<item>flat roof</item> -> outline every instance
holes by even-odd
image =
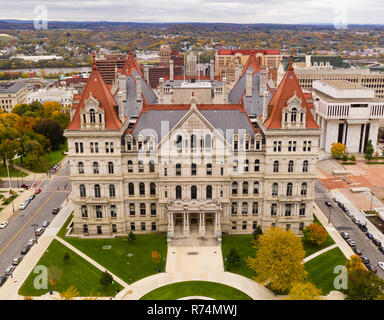
[[[316,80],[318,81],[333,87],[339,89],[346,89],[344,90],[353,89],[367,89],[367,87],[362,86],[358,84],[345,80]]]
[[[314,90],[317,97],[322,100],[333,103],[333,102],[338,103],[376,103],[374,102],[380,103],[384,103],[384,99],[376,97],[374,98],[334,98],[318,90],[314,89],[309,89],[310,91]]]
[[[3,93],[15,93],[27,85],[26,83],[18,82],[1,82],[0,85],[0,94]]]

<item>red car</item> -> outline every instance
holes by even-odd
[[[40,190],[39,188],[35,190],[35,194],[39,194],[41,192],[41,188]]]

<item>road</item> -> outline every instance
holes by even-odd
[[[352,222],[350,217],[340,209],[330,196],[329,197],[327,188],[320,182],[316,180],[315,189],[315,195],[321,195],[321,197],[315,197],[315,201],[318,206],[328,218],[329,210],[327,206],[326,207],[325,201],[331,201],[332,205],[331,214],[331,222],[334,226],[340,233],[345,232],[349,233],[351,239],[353,239],[356,243],[356,247],[360,249],[362,253],[362,255],[367,257],[370,261],[377,269],[377,274],[382,278],[384,278],[384,271],[378,267],[378,261],[384,261],[384,256],[377,248],[372,241],[365,236],[365,232],[363,232]]]
[[[12,264],[12,259],[20,255],[20,251],[26,244],[29,239],[34,238],[34,229],[31,224],[36,224],[40,226],[44,220],[52,221],[54,217],[51,212],[54,207],[60,207],[63,202],[66,198],[66,194],[70,193],[69,167],[67,163],[56,175],[52,175],[51,179],[43,181],[37,186],[43,191],[36,196],[24,210],[18,210],[9,220],[9,225],[4,229],[0,229],[0,275],[3,275],[5,269]]]

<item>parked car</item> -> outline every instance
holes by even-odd
[[[52,210],[52,214],[56,214],[61,210],[58,208],[53,208]]]
[[[366,235],[368,239],[372,240],[374,238],[372,234],[368,232],[366,232]]]
[[[23,257],[21,256],[18,257],[13,259],[12,263],[13,265],[17,265],[22,261]]]
[[[19,209],[23,210],[27,207],[28,203],[26,200],[25,202],[21,203],[19,207]]]
[[[352,219],[352,222],[356,224],[357,222],[357,220],[354,216]]]
[[[43,233],[45,229],[41,227],[39,229],[38,227],[35,231],[35,235],[39,236]]]
[[[381,242],[377,239],[373,238],[375,239],[372,239],[372,242],[377,246],[381,246]]]
[[[350,239],[348,239],[347,242],[351,247],[355,247],[355,245],[356,245],[354,240]]]
[[[377,273],[377,270],[375,266],[371,264],[367,264],[366,266],[368,270],[373,272],[376,273]]]
[[[359,256],[363,255],[362,254],[361,250],[355,247],[353,249],[354,253],[358,255]]]
[[[10,275],[11,275],[15,268],[15,266],[11,265],[13,266],[9,266],[5,271],[5,275],[9,276]]]
[[[28,240],[27,244],[30,246],[31,246],[35,243],[35,239],[32,238]]]
[[[35,194],[32,194],[28,199],[29,202],[33,200],[35,198]]]
[[[341,236],[345,239],[346,239],[346,240],[350,238],[348,233],[346,232],[341,232]]]
[[[369,259],[367,257],[363,256],[361,256],[361,257],[363,264],[367,265],[368,264],[370,263]]]
[[[48,227],[48,226],[50,223],[50,221],[45,221],[42,223],[42,227],[44,228]]]
[[[369,230],[367,228],[364,224],[360,223],[359,222],[358,227],[362,230],[360,231],[366,232]]]
[[[378,261],[378,265],[384,272],[384,262],[380,261],[379,263]]]
[[[26,254],[28,253],[31,247],[30,246],[26,246],[21,250],[21,254],[25,255]]]
[[[21,188],[22,188],[26,189],[27,191],[29,187],[27,186],[29,185],[23,184],[22,183]]]
[[[328,208],[332,206],[331,202],[329,201],[325,201],[325,205],[326,204]]]
[[[5,226],[7,226],[9,222],[8,221],[4,221],[0,223],[0,229],[3,229],[7,227]]]
[[[5,275],[1,276],[0,277],[0,287],[5,283],[8,277]]]
[[[384,254],[384,247],[382,246],[378,246],[379,251]]]
[[[41,189],[39,188],[35,190],[35,194],[39,194],[41,191]]]

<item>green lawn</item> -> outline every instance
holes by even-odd
[[[141,279],[157,273],[159,268],[164,272],[167,252],[166,236],[154,234],[146,234],[144,235],[136,235],[136,239],[133,244],[128,242],[126,237],[120,237],[105,239],[84,239],[69,237],[62,238],[71,244],[97,262],[103,266],[112,273],[119,277],[129,284]],[[161,261],[159,266],[156,266],[152,260],[151,252],[158,251],[161,256]],[[111,249],[103,249],[103,246],[111,246]]]
[[[242,292],[232,287],[223,284],[211,282],[201,281],[188,281],[184,282],[180,282],[167,285],[154,290],[150,292],[143,296],[140,300],[175,300],[183,297],[192,296],[203,296],[213,298],[217,300],[252,300],[249,296]]]
[[[57,236],[67,241],[67,239],[65,237],[66,231],[67,233],[67,227],[71,220],[72,220],[73,216],[73,211],[69,217],[68,217],[66,221],[57,234]]]
[[[115,296],[117,288],[120,290],[124,288],[117,283],[104,290],[99,283],[103,271],[101,271],[56,240],[53,240],[48,248],[37,264],[46,266],[48,270],[48,278],[56,283],[49,282],[48,289],[35,289],[34,284],[34,280],[37,275],[32,271],[19,290],[19,294],[25,296],[39,296],[48,292],[51,290],[61,292],[66,291],[72,284],[76,287],[81,297],[92,296]],[[66,251],[70,256],[70,259],[64,263],[63,258]]]
[[[229,253],[232,248],[235,248],[240,257],[241,261],[232,267],[229,271],[238,274],[242,275],[249,278],[252,278],[256,276],[255,272],[250,269],[247,265],[245,260],[250,256],[255,258],[256,250],[252,242],[252,235],[249,234],[245,235],[231,235],[222,237],[222,252],[224,264],[225,264],[225,259]]]
[[[319,288],[323,290],[323,295],[328,294],[331,290],[335,290],[333,284],[334,279],[338,274],[333,273],[334,268],[338,265],[344,265],[347,260],[344,255],[339,248],[334,248],[309,261],[305,263],[305,268],[308,272],[309,280]]]
[[[18,170],[14,168],[11,168],[10,164],[9,166],[9,171],[10,177],[24,177],[28,175]],[[0,177],[8,177],[8,174],[6,166],[4,166],[1,162],[0,167]],[[21,186],[21,182],[20,180],[20,184]]]

